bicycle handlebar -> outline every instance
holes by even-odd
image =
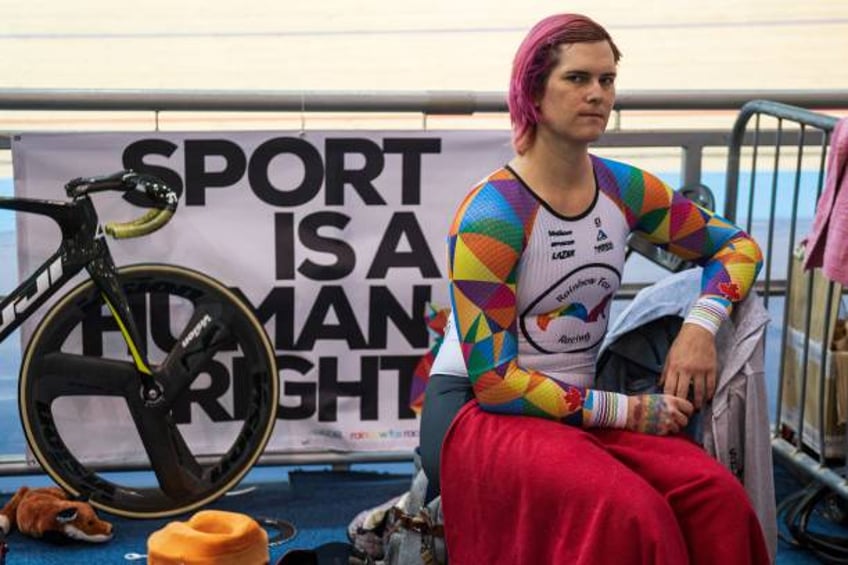
[[[126,222],[107,222],[104,227],[105,233],[117,239],[138,237],[152,233],[166,224],[175,212],[178,200],[175,192],[160,179],[152,175],[140,174],[130,170],[127,170],[108,175],[73,179],[66,184],[65,189],[69,197],[78,198],[91,193],[110,190],[127,191],[136,190],[143,191],[155,206],[139,218]]]

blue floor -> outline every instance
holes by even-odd
[[[827,514],[824,505],[820,505],[812,515],[809,526],[809,531],[817,533],[841,537],[844,544],[848,544],[848,523],[837,523],[831,520]],[[810,551],[802,548],[794,547],[782,538],[779,543],[776,563],[781,565],[798,564],[816,564],[823,563]],[[775,465],[775,488],[778,505],[787,498],[803,489],[804,485],[794,473],[779,465]],[[778,517],[778,523],[781,528],[781,534],[787,539],[791,539],[785,523],[785,514]],[[842,508],[848,510],[848,501],[842,501]]]
[[[297,533],[291,540],[271,548],[271,564],[291,548],[310,548],[332,541],[346,541],[346,528],[351,519],[362,510],[375,506],[407,490],[412,470],[411,463],[353,465],[349,471],[333,471],[327,466],[278,467],[258,467],[251,472],[233,496],[227,496],[210,507],[245,513],[255,517],[269,517],[287,521],[295,527]],[[108,516],[115,526],[115,536],[112,541],[101,545],[81,544],[55,545],[12,533],[8,539],[10,551],[7,560],[8,565],[24,564],[39,565],[82,563],[89,565],[121,563],[144,563],[143,557],[135,561],[126,558],[144,556],[147,537],[170,520],[166,519],[141,521]],[[821,563],[811,552],[780,542],[776,563],[780,565]],[[19,477],[0,477],[0,489],[3,501],[20,485],[39,486],[50,484],[48,478],[38,475]],[[778,502],[804,486],[793,473],[778,465],[775,470]],[[816,512],[811,521],[811,530],[848,538],[848,527],[833,523]],[[147,474],[137,473],[137,481],[141,484],[147,480]],[[134,481],[134,475],[124,473],[121,479]]]
[[[295,536],[288,541],[271,547],[271,564],[292,548],[311,548],[330,541],[346,541],[346,528],[351,519],[360,512],[396,496],[409,488],[412,463],[372,466],[356,465],[352,471],[338,472],[323,466],[293,467],[262,467],[253,470],[232,496],[227,496],[207,507],[249,514],[256,518],[264,517],[288,521],[296,529]],[[57,545],[23,536],[15,531],[8,538],[9,552],[6,565],[26,564],[31,565],[144,563],[147,536],[172,520],[186,520],[187,516],[167,519],[135,520],[99,514],[113,523],[115,535],[112,540],[103,544],[76,543]],[[0,484],[4,504],[10,493],[22,485],[41,486],[51,484],[47,478],[39,475],[21,477],[1,477]],[[147,475],[138,472],[138,484],[144,484]],[[126,473],[121,480],[133,481]],[[269,529],[269,537],[276,533]]]

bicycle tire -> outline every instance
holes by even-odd
[[[231,379],[239,378],[239,386],[229,385],[230,394],[241,399],[239,414],[244,419],[225,422],[227,431],[237,430],[223,455],[197,453],[180,429],[179,413],[196,410],[188,400],[198,390],[187,387],[158,407],[144,406],[135,367],[128,358],[115,359],[108,353],[86,351],[86,330],[92,324],[105,324],[108,317],[99,291],[89,278],[57,300],[37,326],[27,346],[22,363],[19,385],[19,413],[29,448],[46,473],[73,496],[83,498],[106,512],[133,518],[159,518],[189,512],[214,501],[236,485],[256,462],[272,434],[278,406],[279,386],[275,352],[264,329],[245,300],[209,276],[183,267],[150,263],[118,268],[118,275],[133,310],[141,335],[149,341],[141,347],[154,350],[154,331],[167,347],[156,349],[166,356],[159,366],[150,360],[154,371],[166,367],[195,385],[202,374],[209,381],[213,372],[231,366]],[[128,468],[127,464],[87,460],[78,455],[81,439],[72,448],[61,428],[56,408],[67,397],[74,397],[71,403],[112,402],[130,415],[129,423],[116,421],[101,429],[107,437],[118,429],[135,429],[149,463],[138,468],[151,468],[155,474],[155,485],[139,485],[112,470]],[[213,339],[196,347],[210,359],[191,358],[184,350],[199,317],[211,313]],[[176,332],[158,330],[145,319],[155,311],[167,313],[168,325],[173,325],[173,310],[188,311],[190,323]],[[106,332],[100,330],[100,348],[107,340]],[[84,447],[95,445],[94,438],[86,436]],[[85,421],[87,414],[82,413],[76,423]],[[68,346],[77,335],[79,344]]]

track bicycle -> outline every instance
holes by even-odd
[[[177,208],[177,195],[159,179],[127,170],[110,175],[74,179],[66,184],[67,202],[11,197],[0,198],[0,209],[43,215],[55,220],[61,231],[60,248],[0,303],[0,342],[6,338],[75,275],[86,269],[88,276],[50,306],[28,340],[22,359],[19,382],[19,413],[28,446],[45,472],[73,496],[84,498],[102,510],[127,517],[154,518],[189,512],[214,500],[236,485],[256,462],[270,438],[276,418],[279,388],[275,351],[247,299],[207,275],[181,266],[151,263],[115,267],[105,236],[118,239],[144,236],[166,225]],[[156,480],[157,486],[137,485],[107,465],[90,463],[75,454],[80,442],[66,433],[76,424],[63,424],[62,411],[78,402],[77,420],[92,419],[86,404],[90,399],[119,405],[114,421],[109,419],[106,436],[118,429],[130,429]],[[233,404],[239,407],[223,442],[230,447],[205,454],[187,438],[179,426],[191,409],[191,398],[215,370],[231,373]],[[129,222],[100,224],[91,195],[103,191],[135,192],[152,207],[142,216]],[[168,321],[164,328],[149,321],[155,311]],[[120,345],[109,350],[103,346],[108,337]],[[98,442],[98,437],[85,437],[84,442]]]

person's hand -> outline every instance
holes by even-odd
[[[717,362],[715,338],[709,331],[695,324],[684,323],[669,351],[659,383],[665,393],[685,399],[689,397],[691,387],[693,393],[692,398],[695,409],[700,410],[706,401],[711,400],[715,392],[717,375]]]
[[[688,424],[689,418],[695,410],[688,400],[665,394],[645,394],[628,397],[628,413],[626,429],[654,435],[665,435],[678,433]]]

